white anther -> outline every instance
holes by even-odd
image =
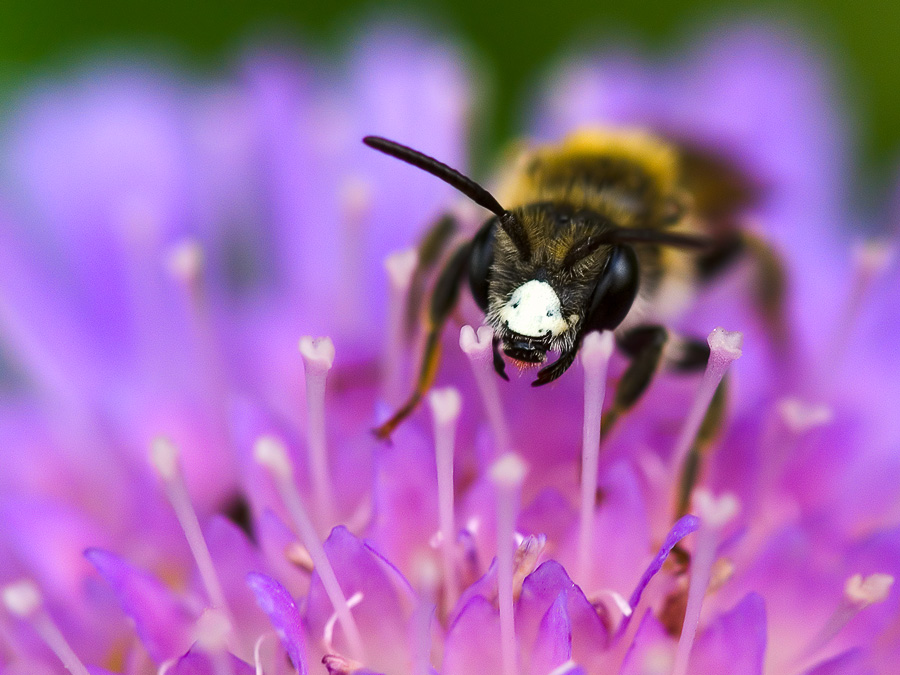
[[[895,578],[891,575],[880,573],[876,573],[865,577],[860,574],[854,575],[847,580],[844,591],[845,597],[853,604],[862,607],[882,602],[887,599]]]
[[[493,329],[489,326],[482,326],[477,329],[477,333],[470,325],[466,325],[461,328],[459,342],[461,350],[469,356],[477,356],[485,352],[492,347]]]
[[[2,589],[2,598],[3,604],[10,613],[21,618],[29,618],[42,607],[42,596],[36,584],[28,579],[11,583]]]
[[[738,331],[728,331],[718,326],[712,331],[708,337],[708,343],[712,353],[721,359],[730,363],[738,358],[742,355],[742,350],[743,334]]]
[[[436,422],[440,425],[446,425],[455,422],[459,415],[461,410],[461,397],[457,389],[450,387],[433,390],[429,395],[429,403]]]
[[[305,365],[308,370],[320,373],[329,371],[332,368],[335,356],[335,350],[334,345],[330,337],[317,338],[313,338],[309,336],[303,336],[299,342],[299,349]]]
[[[696,488],[693,494],[693,503],[694,509],[699,515],[703,521],[704,525],[715,529],[719,529],[733,519],[740,512],[740,502],[734,493],[726,493],[717,498],[707,488]]]
[[[592,331],[584,338],[580,353],[584,369],[594,369],[605,366],[611,356],[614,345],[613,333],[609,331],[600,332]]]
[[[151,443],[150,456],[151,464],[161,479],[167,482],[173,480],[179,473],[179,466],[180,452],[177,446],[167,437],[160,436],[153,439]]]
[[[287,453],[286,445],[279,439],[270,435],[266,435],[259,438],[254,445],[254,458],[261,465],[268,469],[275,475],[282,479],[289,479],[293,474],[293,468]]]
[[[784,424],[794,433],[801,434],[818,427],[825,426],[833,420],[833,410],[825,404],[811,404],[797,398],[785,398],[778,402],[777,407],[778,412]]]
[[[384,259],[384,267],[387,273],[391,287],[398,289],[407,289],[411,282],[412,277],[418,264],[418,255],[415,249],[406,249],[408,250],[397,251],[390,254]]]
[[[510,451],[498,459],[490,468],[490,476],[492,481],[500,487],[515,488],[521,485],[527,473],[528,468],[526,462],[518,455]]]
[[[201,275],[204,259],[203,250],[199,242],[192,239],[185,239],[175,244],[168,253],[166,262],[169,272],[176,278],[185,282],[193,282]]]
[[[228,645],[228,640],[232,630],[231,622],[224,612],[214,609],[206,609],[195,624],[194,633],[198,646],[205,651],[216,652],[225,650]]]

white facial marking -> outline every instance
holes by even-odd
[[[568,324],[562,316],[560,300],[549,283],[532,279],[517,288],[499,314],[501,319],[511,331],[529,337],[557,336],[568,329]]]

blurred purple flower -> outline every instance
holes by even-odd
[[[397,432],[392,446],[378,445],[367,431],[397,395],[414,362],[402,336],[402,308],[415,258],[406,250],[455,198],[447,186],[368,152],[359,141],[369,132],[396,138],[463,169],[473,88],[454,49],[395,25],[366,35],[341,69],[324,69],[305,58],[260,52],[245,59],[231,80],[197,82],[143,65],[97,67],[35,89],[16,107],[0,138],[0,381],[3,385],[0,468],[0,670],[5,673],[302,673],[628,673],[889,673],[900,656],[900,615],[893,580],[900,572],[900,425],[891,409],[900,398],[900,373],[893,367],[900,272],[883,246],[870,245],[853,256],[846,133],[821,62],[791,37],[757,26],[720,31],[664,64],[625,52],[571,62],[552,77],[533,123],[536,136],[551,139],[590,124],[644,126],[726,156],[766,187],[766,198],[747,219],[781,251],[789,270],[798,362],[790,378],[770,359],[764,330],[749,308],[742,269],[705,294],[680,327],[701,335],[721,324],[744,332],[743,358],[733,367],[729,422],[706,462],[691,514],[673,522],[672,500],[679,468],[674,448],[700,384],[697,378],[663,376],[603,446],[596,484],[578,482],[584,400],[598,385],[583,385],[577,367],[549,392],[526,386],[479,380],[485,333],[448,334],[440,389],[431,395],[434,434],[421,414]],[[603,339],[585,344],[582,367],[588,381],[606,379]],[[735,358],[734,338],[716,334]],[[464,304],[465,321],[480,319]]]

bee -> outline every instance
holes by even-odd
[[[559,143],[524,150],[501,182],[500,200],[473,180],[433,158],[396,142],[371,136],[362,139],[366,145],[436,176],[492,214],[474,236],[454,251],[439,274],[431,296],[424,353],[415,388],[403,406],[374,432],[384,439],[413,412],[434,381],[439,359],[441,333],[465,282],[493,331],[493,364],[498,375],[507,380],[504,357],[521,368],[541,366],[532,386],[542,386],[559,379],[574,362],[584,337],[592,331],[615,331],[618,346],[631,361],[619,383],[612,408],[605,416],[606,427],[637,402],[661,363],[686,371],[704,369],[710,352],[705,341],[672,336],[665,325],[689,300],[695,285],[724,269],[743,252],[750,252],[759,264],[759,305],[774,324],[779,321],[785,276],[775,253],[736,225],[742,212],[758,198],[756,187],[727,162],[639,130],[588,130],[577,132]],[[554,362],[546,363],[549,352],[560,353]]]

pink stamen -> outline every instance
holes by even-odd
[[[835,324],[836,329],[823,361],[831,366],[820,370],[828,379],[824,384],[831,385],[831,378],[838,369],[834,365],[842,362],[861,313],[875,283],[888,268],[894,257],[895,249],[893,245],[880,241],[871,241],[860,244],[854,251],[854,279],[843,309]]]
[[[887,574],[875,573],[864,578],[860,573],[850,577],[845,584],[844,595],[838,607],[825,624],[802,653],[801,659],[810,657],[823,648],[861,611],[871,605],[883,602],[887,599],[894,581],[894,577]]]
[[[408,298],[412,279],[418,263],[418,255],[414,248],[390,254],[385,260],[384,265],[389,280],[388,326],[385,348],[384,399],[392,405],[400,404],[404,395],[405,377],[405,356],[408,351],[405,347],[405,327]]]
[[[432,643],[432,622],[434,614],[438,588],[441,582],[440,570],[430,557],[425,556],[417,561],[415,572],[417,583],[419,601],[415,611],[413,622],[414,636],[413,675],[429,675],[432,671],[431,661]]]
[[[325,392],[328,373],[333,366],[335,351],[332,341],[329,337],[314,339],[307,336],[299,340],[299,350],[305,365],[307,412],[307,446],[309,454],[313,493],[314,500],[318,511],[320,531],[328,532],[334,523],[335,513],[328,462],[325,422]]]
[[[516,640],[514,618],[514,553],[516,548],[514,536],[514,530],[519,508],[520,492],[527,470],[524,460],[514,453],[506,453],[493,464],[490,470],[490,476],[496,487],[498,504],[497,515],[497,543],[498,601],[500,613],[501,649],[504,675],[517,675],[519,671],[518,666],[518,650]]]
[[[358,317],[364,308],[365,295],[358,290],[365,287],[362,275],[367,266],[366,261],[367,250],[366,243],[369,239],[366,229],[372,207],[372,185],[366,178],[360,175],[351,175],[346,177],[340,189],[341,217],[342,221],[340,253],[341,259],[339,267],[342,277],[342,293],[340,299],[346,317]]]
[[[581,350],[581,360],[585,375],[585,406],[583,432],[581,491],[581,501],[577,566],[578,577],[582,584],[587,582],[593,548],[593,528],[599,467],[599,451],[602,409],[605,395],[607,368],[613,348],[612,332],[593,332],[585,337]]]
[[[228,651],[228,643],[231,630],[231,622],[227,615],[217,609],[205,610],[198,620],[195,629],[195,639],[198,647],[210,657],[215,675],[235,675]]]
[[[726,494],[717,499],[707,489],[699,488],[694,493],[694,509],[701,518],[701,525],[697,535],[696,547],[691,562],[690,583],[683,627],[676,651],[673,675],[686,675],[691,650],[698,629],[703,599],[709,584],[721,530],[739,511],[739,503],[733,494]]]
[[[725,331],[721,328],[716,328],[709,334],[708,343],[711,351],[708,363],[700,386],[676,443],[670,463],[670,474],[675,476],[684,462],[696,437],[716,390],[732,362],[740,357],[743,337],[742,333]]]
[[[35,584],[29,580],[22,580],[6,586],[2,591],[2,601],[7,611],[29,623],[42,640],[59,659],[67,670],[74,675],[89,675],[89,671],[73,650],[58,627],[44,608],[41,593]]]
[[[220,611],[227,617],[231,616],[225,598],[223,588],[215,568],[196,513],[189,496],[180,463],[180,451],[171,440],[159,436],[151,443],[150,461],[161,481],[167,497],[182,528],[200,573],[201,579],[212,607]]]
[[[461,408],[461,399],[457,390],[453,388],[433,390],[429,396],[429,403],[433,414],[435,439],[441,547],[444,577],[443,589],[445,610],[449,612],[456,601],[458,592],[455,557],[456,544],[454,516],[454,469],[453,465],[456,427]]]
[[[320,578],[349,644],[353,657],[360,661],[365,661],[363,643],[362,639],[345,596],[339,584],[321,541],[309,516],[294,482],[293,468],[284,445],[279,439],[271,436],[265,436],[257,440],[255,447],[255,457],[258,463],[268,470],[274,481],[284,504],[302,541],[314,563],[314,567]]]
[[[459,343],[462,350],[469,359],[484,406],[493,432],[497,450],[497,456],[504,454],[510,450],[510,433],[502,407],[497,382],[497,377],[493,369],[493,329],[488,326],[478,327],[477,334],[469,324],[461,328]]]

